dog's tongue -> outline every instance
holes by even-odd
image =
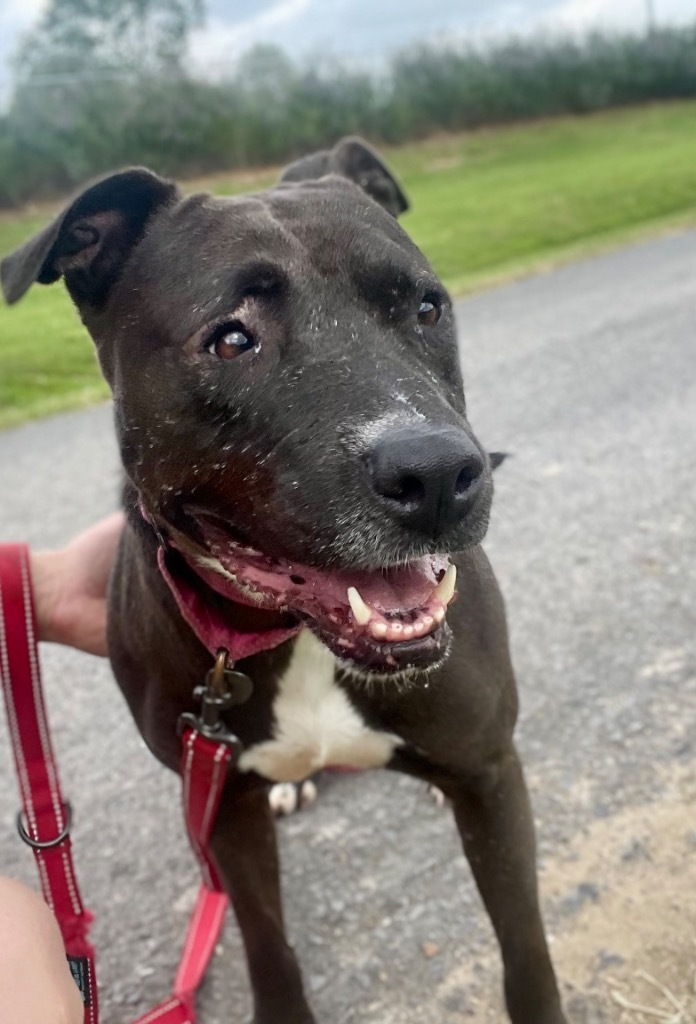
[[[186,558],[189,565],[211,588],[231,602],[296,617],[299,623],[307,620],[334,637],[338,646],[348,647],[369,637],[371,642],[386,644],[425,637],[437,630],[455,593],[456,570],[445,555],[428,555],[402,565],[373,570],[318,568],[286,559],[274,558],[235,540],[216,522],[204,519],[202,523],[209,554]],[[276,638],[269,635],[267,647],[275,646]],[[269,630],[275,629],[269,619]]]
[[[209,549],[218,569],[224,571],[230,581],[272,600],[274,604],[292,608],[318,602],[328,611],[346,608],[349,603],[348,590],[356,589],[366,603],[381,612],[407,612],[427,604],[434,588],[446,570],[450,560],[446,556],[428,555],[399,566],[373,570],[346,570],[314,567],[284,559],[270,559],[261,552],[230,541],[229,535],[215,523],[207,521],[205,527]],[[201,560],[200,565],[205,567],[207,560]]]
[[[380,572],[352,572],[344,575],[336,581],[339,586],[344,585],[344,594],[349,586],[357,589],[364,601],[372,607],[384,611],[406,611],[420,607],[426,603],[436,584],[439,570],[446,567],[447,559],[440,559],[441,565],[436,565],[436,559],[426,559],[403,567],[386,569]]]

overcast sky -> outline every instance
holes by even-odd
[[[372,61],[387,51],[417,42],[443,38],[477,38],[501,34],[525,34],[532,31],[582,30],[591,27],[642,29],[650,0],[430,0],[426,5],[420,0],[208,0],[207,28],[197,33],[193,42],[193,55],[196,65],[218,73],[248,47],[260,41],[282,45],[290,54],[325,53]],[[36,20],[47,0],[0,0],[0,96],[9,86],[8,60],[20,37]],[[658,22],[675,24],[696,20],[696,0],[652,0]]]
[[[432,0],[425,4],[419,0],[251,0],[210,0],[208,27],[196,40],[195,53],[214,62],[259,40],[277,43],[294,53],[328,50],[333,53],[369,58],[391,49],[440,36],[449,39],[458,35],[466,37],[505,33],[520,34],[542,28],[548,30],[580,30],[592,26],[640,28],[645,25],[648,0]],[[696,0],[652,0],[658,19],[667,22],[696,21]]]

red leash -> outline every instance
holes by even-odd
[[[25,545],[0,545],[0,675],[13,749],[22,806],[17,825],[22,839],[34,850],[43,896],[58,920],[72,974],[83,996],[85,1024],[98,1024],[98,1003],[94,949],[87,937],[92,916],[82,902],[72,860],[70,806],[63,798],[52,748],[41,683],[28,553]],[[190,841],[203,872],[203,882],[189,927],[171,997],[137,1019],[136,1024],[195,1024],[195,993],[202,980],[220,934],[228,902],[209,851],[209,841],[230,764],[238,757],[239,745],[235,738],[224,734],[219,727],[220,710],[239,701],[219,689],[228,678],[245,686],[250,682],[244,677],[225,668],[225,658],[220,656],[208,687],[204,692],[202,717],[184,716],[182,772],[184,812]]]

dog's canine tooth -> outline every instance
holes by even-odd
[[[442,579],[435,588],[432,596],[440,600],[445,608],[449,605],[454,595],[456,583],[457,568],[451,563]]]
[[[354,617],[357,624],[363,626],[367,624],[372,616],[372,612],[369,606],[365,602],[355,587],[349,587],[347,591],[348,600]]]
[[[444,620],[446,610],[444,606],[433,611],[432,616],[433,620],[439,624]]]

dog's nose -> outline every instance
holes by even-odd
[[[432,536],[442,535],[455,526],[467,512],[480,487],[485,467],[481,453],[465,432],[453,427],[424,427],[393,430],[381,436],[374,444],[368,456],[372,485],[377,494],[387,500],[390,513],[406,526]]]

